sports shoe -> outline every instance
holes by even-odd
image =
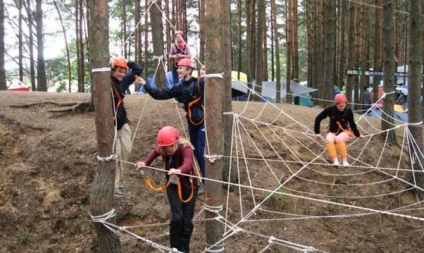
[[[124,194],[119,188],[115,188],[113,194],[114,197],[123,197],[124,195]]]
[[[340,164],[338,160],[336,160],[333,162],[333,166],[340,166]]]
[[[205,194],[205,185],[203,184],[202,183],[198,190],[198,194],[196,195],[200,196],[204,194]]]
[[[343,166],[345,167],[349,167],[350,165],[348,161],[343,161]]]

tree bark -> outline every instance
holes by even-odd
[[[6,78],[5,63],[5,35],[4,22],[5,18],[4,14],[5,12],[4,5],[4,1],[0,0],[0,90],[7,90]]]
[[[334,65],[335,53],[336,51],[334,47],[335,43],[335,30],[336,16],[335,1],[327,1],[325,5],[326,9],[325,10],[325,43],[324,66],[324,84],[322,88],[323,90],[322,97],[323,95],[324,100],[332,101],[332,96],[334,88],[333,87],[335,83],[334,76]],[[328,103],[324,103],[325,107],[333,103],[330,102],[326,102]]]
[[[279,103],[281,102],[281,76],[280,61],[280,57],[279,52],[280,54],[279,38],[277,22],[276,5],[275,0],[271,0],[271,5],[273,20],[273,28],[275,51],[276,74],[276,92],[277,90],[276,97],[276,102]]]
[[[37,41],[37,49],[38,55],[37,60],[38,62],[37,67],[37,91],[47,91],[47,85],[46,74],[44,57],[43,24],[42,0],[36,0],[36,19]]]
[[[65,48],[67,57],[68,71],[68,82],[69,92],[71,92],[72,73],[71,66],[70,56],[68,40],[67,39],[66,30],[63,22],[62,15],[59,8],[56,0],[53,1],[54,4],[59,17],[59,19],[61,26],[64,38],[65,44]]]
[[[199,18],[200,44],[200,50],[199,56],[200,62],[204,63],[205,61],[205,23],[204,25],[205,19],[205,15],[206,11],[205,6],[206,0],[199,0],[199,6],[200,4],[199,11]]]
[[[208,127],[207,136],[207,140],[215,140],[208,143],[209,153],[213,155],[219,154],[223,154],[224,150],[223,145],[223,131],[224,93],[224,86],[223,79],[214,77],[210,78],[206,78],[205,93],[205,103],[207,106],[205,112],[205,119]],[[222,61],[229,56],[224,56],[222,23],[223,19],[223,1],[207,1],[206,6],[205,27],[213,28],[215,29],[206,29],[206,65],[211,73],[221,73],[224,71]],[[216,219],[217,213],[206,210],[205,215],[206,245],[212,245],[206,249],[205,252],[224,252],[224,244],[223,240],[224,227],[222,223]],[[220,183],[212,181],[208,181],[206,185],[206,205],[217,210],[223,205],[222,194],[222,187]],[[222,172],[223,160],[219,159],[214,162],[206,159],[206,177],[211,179],[222,180]]]
[[[18,29],[18,44],[19,52],[18,61],[19,75],[19,79],[22,83],[23,81],[23,35],[23,16],[22,14],[23,0],[19,0],[18,5],[19,14]],[[36,91],[36,86],[34,85],[36,84],[32,85],[32,90],[35,91]]]
[[[264,67],[263,60],[263,37],[264,33],[265,25],[263,22],[265,14],[265,5],[264,1],[258,1],[258,17],[257,22],[256,47],[256,60],[257,58],[256,67],[256,79],[255,90],[256,94],[261,94],[262,85],[264,76],[263,65]],[[255,96],[255,100],[259,100],[259,96]]]
[[[408,83],[409,87],[408,98],[408,121],[412,124],[408,126],[415,143],[411,141],[408,143],[412,143],[410,150],[412,153],[413,160],[411,162],[411,167],[414,170],[421,170],[420,165],[424,164],[424,159],[421,153],[413,150],[418,150],[422,151],[424,147],[423,144],[422,123],[418,125],[416,124],[423,121],[423,109],[420,102],[422,79],[422,64],[423,44],[422,25],[423,27],[421,7],[422,8],[419,0],[409,0],[409,24],[408,67]],[[411,181],[419,187],[424,188],[424,174],[419,172],[414,174]],[[424,197],[423,193],[418,190],[421,198]]]
[[[163,30],[162,15],[159,9],[162,5],[160,0],[156,0],[156,3],[150,9],[151,26],[153,42],[153,46],[154,56],[163,57]],[[166,86],[166,80],[164,68],[160,67],[157,72],[155,79],[155,83],[158,88],[162,88]]]
[[[356,50],[355,41],[356,28],[355,25],[356,21],[355,8],[355,3],[351,2],[349,2],[349,21],[348,38],[347,47],[348,53],[347,66],[349,70],[351,70],[355,68],[355,48]],[[352,101],[352,90],[355,85],[355,76],[351,74],[349,74],[347,79],[346,94],[348,101]]]
[[[77,8],[79,9],[78,26],[78,38],[77,42],[78,52],[77,61],[78,59],[78,92],[85,92],[85,71],[84,50],[84,46],[83,25],[83,19],[84,15],[83,6],[83,0],[77,0],[78,4]]]
[[[288,0],[287,2],[286,11],[286,103],[291,104],[292,97],[291,94],[291,82],[292,76],[291,78],[292,68],[292,16],[292,10],[291,6],[292,4],[292,0]]]
[[[31,8],[31,4],[30,0],[27,0],[27,3],[25,7],[27,13],[28,23],[29,42],[28,43],[29,52],[30,70],[30,76],[31,86],[34,87],[36,86],[35,75],[34,47],[33,30],[34,25],[33,20],[33,16]]]
[[[384,92],[389,93],[393,92],[394,88],[394,71],[395,67],[394,60],[394,32],[393,34],[394,26],[393,21],[394,11],[393,0],[383,0],[383,50],[384,72]],[[382,115],[381,126],[382,124],[382,130],[386,130],[391,129],[394,123],[393,115],[394,111],[393,105],[395,104],[394,94],[386,96],[383,100],[383,111],[387,113]],[[396,142],[395,130],[390,130],[388,133],[388,140],[391,144]]]
[[[104,85],[110,83],[110,72],[93,72],[92,76],[95,98],[95,108],[96,112],[95,119],[97,136],[98,156],[103,157],[108,157],[111,155],[114,132],[113,127],[113,119],[111,107],[110,85]],[[92,70],[109,66],[109,34],[108,7],[108,1],[104,0],[91,0],[90,2],[89,47],[91,58],[90,57]],[[90,197],[90,211],[93,216],[97,216],[102,215],[112,210],[114,182],[115,174],[115,161],[111,161],[99,162]],[[99,242],[100,252],[121,252],[120,240],[113,233],[101,223],[95,222],[94,226]]]
[[[382,0],[375,0],[375,5],[378,7],[374,9],[375,13],[374,26],[374,60],[373,58],[374,66],[374,70],[378,71],[382,71],[382,8],[381,10],[382,4]],[[378,99],[378,88],[380,81],[381,78],[378,76],[374,76],[373,79],[373,102],[376,102]]]
[[[293,0],[292,11],[293,16],[292,21],[293,24],[292,28],[293,40],[292,38],[293,44],[293,72],[292,79],[298,81],[299,81],[299,56],[298,47],[299,49],[298,42],[298,0]]]

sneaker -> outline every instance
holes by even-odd
[[[338,160],[336,160],[333,162],[333,166],[340,166],[340,164]]]
[[[124,195],[124,194],[119,188],[115,188],[113,193],[114,197],[123,197]]]
[[[200,196],[204,194],[205,194],[205,185],[203,184],[202,183],[198,190],[198,194],[196,195]]]
[[[344,167],[348,167],[351,165],[347,162],[349,161],[343,161],[343,165]]]

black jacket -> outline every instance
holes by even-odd
[[[198,117],[203,117],[204,93],[204,78],[198,79],[193,77],[187,81],[183,79],[180,83],[169,88],[158,89],[148,84],[144,86],[146,91],[149,95],[155,99],[160,100],[164,100],[173,98],[177,99],[178,102],[183,103],[185,112],[188,112],[190,103],[200,97],[197,108],[202,108],[200,113],[202,113],[202,115]],[[189,119],[189,115],[187,114],[188,125],[192,125],[192,121]],[[192,117],[197,116],[192,114]]]
[[[134,83],[135,77],[141,75],[143,69],[138,63],[134,62],[128,62],[128,66],[130,70],[125,76],[120,83],[116,78],[111,75],[112,85],[114,85],[116,89],[119,93],[120,98],[123,100],[125,96],[125,92],[130,85]],[[113,105],[114,118],[115,116],[115,109],[117,106],[117,117],[116,115],[117,128],[119,131],[124,124],[128,123],[127,113],[126,112],[123,101],[118,106],[119,98],[117,94],[115,94],[115,89],[113,89],[114,101]]]
[[[355,122],[353,112],[350,108],[346,107],[343,111],[339,111],[335,105],[328,107],[321,112],[315,119],[314,130],[315,134],[320,134],[320,124],[322,120],[328,117],[330,118],[329,129],[330,132],[337,133],[341,130],[337,122],[341,122],[340,123],[343,129],[347,129],[350,127],[356,137],[359,137],[360,135]]]

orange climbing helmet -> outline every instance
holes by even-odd
[[[178,35],[182,35],[180,36],[184,38],[185,36],[184,32],[180,30],[178,30],[175,32],[175,36]]]
[[[114,57],[111,62],[112,64],[112,68],[117,67],[121,67],[127,69],[128,69],[127,61],[128,62],[124,57]]]
[[[334,102],[337,104],[342,103],[346,103],[348,102],[347,98],[344,94],[340,93],[338,94],[334,97]]]
[[[157,138],[157,143],[159,147],[163,147],[168,146],[175,144],[179,140],[180,136],[178,130],[175,128],[171,126],[165,126],[159,130]]]
[[[180,66],[184,66],[189,67],[193,69],[194,69],[193,63],[191,59],[187,58],[185,58],[181,59],[178,63],[178,67]]]

